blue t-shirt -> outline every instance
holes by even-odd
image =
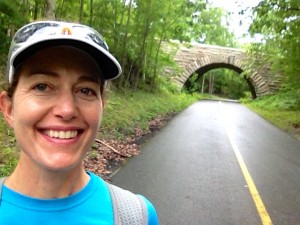
[[[68,197],[56,199],[38,199],[29,197],[16,192],[3,185],[2,192],[2,199],[0,207],[0,225],[18,225],[22,224],[31,225],[56,225],[60,224],[69,225],[113,225],[113,212],[111,198],[106,183],[99,177],[89,172],[90,180],[84,188],[78,192]],[[148,225],[158,225],[158,220],[156,212],[152,204],[148,200],[144,198],[148,211]]]

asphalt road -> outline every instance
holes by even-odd
[[[156,135],[143,146],[141,155],[132,159],[113,176],[112,183],[134,192],[144,195],[152,201],[158,212],[161,225],[253,225],[264,224],[285,225],[300,225],[300,142],[284,132],[278,129],[248,109],[237,103],[210,101],[201,101],[192,105],[173,119]],[[240,164],[249,172],[248,176],[243,173]],[[258,192],[253,194],[250,189],[254,186]],[[241,160],[237,158],[236,154],[240,154]],[[265,208],[261,207],[261,203]]]

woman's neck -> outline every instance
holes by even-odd
[[[77,192],[83,188],[88,182],[90,178],[88,174],[86,173],[82,164],[75,167],[66,171],[51,171],[37,166],[32,163],[24,162],[20,160],[16,167],[13,173],[5,180],[5,185],[15,191],[28,196],[36,198],[46,199],[61,198],[69,196]]]

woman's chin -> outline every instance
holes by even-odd
[[[77,167],[80,168],[82,164],[81,159],[69,159],[63,158],[61,159],[53,159],[49,160],[41,165],[44,169],[54,172],[66,172],[73,169]]]

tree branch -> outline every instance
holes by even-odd
[[[95,141],[96,143],[105,145],[107,147],[115,153],[124,157],[128,157],[127,158],[131,157],[131,155],[124,154],[116,150],[116,149],[109,145],[105,143],[105,142],[98,139],[95,139]]]

